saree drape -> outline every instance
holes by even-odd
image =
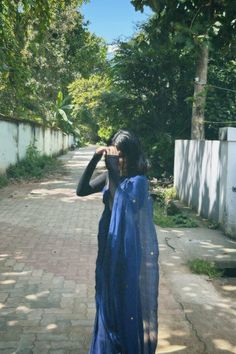
[[[155,354],[157,343],[158,321],[157,315],[158,309],[158,288],[159,278],[158,259],[159,253],[157,237],[153,219],[152,200],[149,195],[148,188],[148,179],[144,176],[136,176],[130,178],[126,178],[118,185],[115,195],[111,213],[109,209],[107,191],[104,195],[105,208],[99,224],[98,243],[98,255],[96,269],[96,316],[90,354]]]

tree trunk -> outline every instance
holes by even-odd
[[[191,139],[197,139],[202,140],[205,138],[204,125],[204,113],[206,98],[206,88],[207,78],[208,62],[208,58],[209,48],[207,44],[203,44],[200,50],[200,54],[197,63],[196,75],[195,79],[194,90],[194,98],[192,110],[192,120]]]

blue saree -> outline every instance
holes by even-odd
[[[159,254],[157,237],[153,221],[152,201],[148,192],[148,179],[144,176],[137,176],[123,179],[116,190],[111,213],[109,206],[109,191],[105,190],[103,197],[105,207],[99,224],[98,241],[98,254],[96,266],[96,314],[93,337],[89,354],[154,354],[157,346],[157,340],[158,324],[157,320],[158,302],[157,303],[159,278],[158,259]]]

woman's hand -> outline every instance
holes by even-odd
[[[120,155],[120,151],[114,146],[110,146],[106,147],[100,147],[96,149],[96,153],[98,154],[113,155],[118,156]]]

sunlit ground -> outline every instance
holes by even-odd
[[[170,287],[169,293],[161,294],[160,315],[159,349],[158,353],[210,353],[236,353],[236,338],[234,334],[236,330],[236,279],[226,279],[211,280],[206,276],[193,275],[185,264],[189,257],[212,259],[212,254],[216,257],[228,262],[235,253],[235,242],[231,240],[227,240],[222,243],[222,236],[213,234],[200,230],[167,229],[157,228],[159,237],[161,265],[163,270],[162,281],[165,281],[167,275],[168,283]],[[183,316],[188,327],[182,329]],[[177,301],[174,306],[174,301],[170,304],[172,295]]]
[[[91,156],[92,149],[72,152],[67,156],[60,157],[65,161],[69,171],[67,175],[36,183],[7,188],[1,192],[0,205],[1,210],[0,219],[1,248],[0,255],[0,351],[6,350],[13,353],[20,350],[24,354],[29,352],[30,348],[36,348],[36,353],[46,353],[50,350],[60,354],[69,350],[71,354],[87,354],[92,331],[95,312],[94,295],[94,276],[97,248],[97,223],[102,210],[101,196],[93,195],[79,199],[74,192],[81,172]],[[220,259],[227,260],[235,256],[235,243],[222,244],[217,236],[213,241],[209,234],[199,235],[196,230],[194,235],[188,230],[158,230],[161,259],[161,275],[159,305],[159,339],[158,354],[165,353],[201,354],[236,353],[235,330],[236,307],[235,298],[236,284],[226,280],[216,283],[190,273],[185,266],[186,256],[196,249],[200,250],[200,254],[210,258],[213,254]],[[101,162],[100,171],[104,168]]]

